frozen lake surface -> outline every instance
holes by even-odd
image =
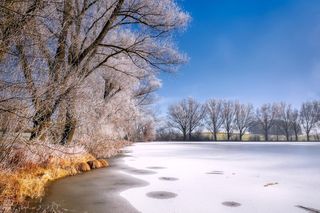
[[[320,144],[314,143],[199,143],[165,143],[156,142],[152,143],[137,143],[125,149],[125,154],[113,160],[110,168],[93,171],[86,174],[60,180],[50,186],[45,202],[55,202],[65,208],[79,212],[120,212],[173,213],[252,212],[257,213],[309,212],[304,208],[309,208],[310,212],[317,212],[320,208]]]

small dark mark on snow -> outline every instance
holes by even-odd
[[[273,186],[274,185],[278,185],[278,182],[274,182],[272,183],[268,183],[264,185],[264,187]]]
[[[167,167],[155,166],[146,167],[149,169],[156,169],[154,170],[161,169],[165,169]]]
[[[171,192],[163,191],[152,191],[154,192],[150,192],[146,194],[148,197],[156,199],[168,199],[173,198],[177,196],[177,194]]]
[[[205,174],[211,174],[222,175],[225,173],[222,171],[210,171],[212,172],[208,172]]]
[[[320,210],[316,209],[303,206],[299,205],[296,205],[296,207],[302,209],[311,213],[320,213]]]
[[[229,207],[237,207],[241,206],[241,204],[233,201],[226,201],[221,204]]]
[[[170,181],[176,181],[180,179],[173,177],[172,177],[159,177],[159,180]]]
[[[158,173],[150,170],[138,169],[133,169],[129,168],[131,169],[126,169],[123,171],[127,171],[129,173],[139,175],[148,175],[154,174]]]

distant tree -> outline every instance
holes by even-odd
[[[182,133],[184,142],[186,139],[187,141],[187,137],[188,123],[189,123],[188,118],[187,100],[183,100],[178,103],[170,106],[169,105],[168,112],[168,125],[173,128],[178,129]]]
[[[187,135],[190,141],[191,137],[192,139],[192,134],[194,130],[202,125],[202,121],[204,117],[205,111],[203,106],[198,102],[192,98],[187,98],[189,99],[184,99],[178,103],[174,104],[169,107],[168,114],[169,126],[170,126],[179,130],[180,130],[183,136],[183,140],[187,140]]]
[[[298,141],[299,139],[299,134],[301,134],[301,127],[299,117],[299,111],[296,109],[294,109],[292,113],[292,129],[294,133],[295,137],[295,140]]]
[[[202,104],[198,102],[194,99],[192,98],[188,98],[187,102],[188,104],[188,130],[189,140],[193,139],[192,138],[192,134],[198,127],[202,126],[202,122],[204,118],[205,114],[205,108]]]
[[[220,100],[210,99],[212,100],[207,101],[206,106],[206,122],[208,130],[212,133],[215,141],[217,141],[217,134],[219,131],[223,123],[222,114],[222,110],[223,106],[222,105],[222,101]]]
[[[307,141],[310,141],[310,133],[312,130],[316,125],[316,124],[319,120],[320,107],[320,103],[318,101],[315,101],[311,102],[306,102],[302,104],[300,111],[300,119],[302,126],[306,133],[307,137]]]
[[[229,141],[231,138],[232,133],[234,128],[235,110],[235,106],[234,102],[230,101],[223,101],[222,118],[223,122],[223,126],[225,131],[227,135],[227,140]]]
[[[265,141],[268,141],[269,139],[269,132],[272,126],[274,125],[278,110],[278,108],[276,104],[264,104],[259,108],[257,109],[256,116],[258,123],[261,127],[263,131],[265,139]]]
[[[242,138],[245,133],[252,123],[254,119],[253,108],[254,107],[250,104],[242,104],[238,102],[236,102],[234,106],[235,110],[235,117],[234,121],[235,127],[239,132],[239,140],[242,141]]]
[[[279,106],[279,124],[278,126],[285,135],[287,141],[291,140],[290,139],[290,136],[293,132],[294,117],[294,113],[292,108],[290,104],[289,105],[285,103],[280,103]]]

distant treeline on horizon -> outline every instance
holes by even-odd
[[[302,103],[299,109],[293,107],[285,102],[264,104],[259,107],[255,107],[251,104],[244,104],[238,101],[211,99],[202,104],[193,98],[186,98],[169,106],[166,119],[163,124],[157,131],[157,140],[161,141],[168,140],[195,140],[216,141],[220,140],[235,141],[320,141],[320,135],[318,131],[320,127],[320,101],[310,101]]]

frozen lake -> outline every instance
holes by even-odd
[[[320,144],[314,143],[201,143],[194,142],[190,143],[165,143],[156,142],[152,143],[138,143],[126,148],[122,156],[112,160],[110,168],[97,170],[81,175],[60,180],[50,186],[44,202],[54,202],[65,208],[79,212],[117,212],[176,213],[249,212],[274,212],[309,212],[304,207],[314,212],[320,209]]]

